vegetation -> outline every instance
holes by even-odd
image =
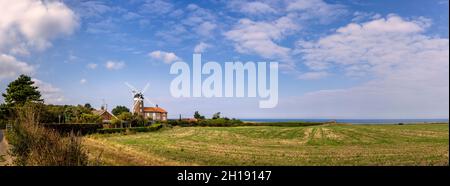
[[[124,127],[141,127],[148,126],[150,121],[142,116],[143,115],[133,114],[129,112],[122,112],[121,114],[117,115],[117,118],[119,119],[113,119],[111,123],[114,128],[119,127],[117,126]]]
[[[117,106],[112,110],[112,114],[116,116],[117,116],[125,112],[125,113],[129,113],[130,111],[127,107],[123,106],[119,106],[121,105]]]
[[[297,122],[245,122],[240,125],[243,126],[272,126],[289,127],[293,127],[308,126],[312,126],[323,125],[326,123],[318,122],[303,122],[299,121]]]
[[[14,121],[13,130],[8,131],[7,138],[11,147],[10,151],[14,158],[14,164],[18,165],[61,166],[88,165],[88,155],[81,142],[81,138],[77,137],[72,133],[66,136],[61,135],[53,130],[45,128],[39,123],[40,105],[33,103],[27,103],[20,107],[16,107],[16,120]]]
[[[194,116],[195,119],[200,120],[205,119],[205,116],[201,115],[200,114],[198,111],[195,111]]]
[[[2,94],[7,105],[12,106],[18,105],[20,106],[26,103],[27,102],[42,102],[41,95],[36,86],[33,86],[34,83],[29,76],[24,75],[20,75],[17,79],[8,84],[7,88],[6,89],[6,93]]]
[[[104,134],[121,133],[139,132],[149,132],[156,131],[162,128],[162,124],[153,124],[153,125],[146,127],[140,127],[122,128],[109,128],[101,129],[97,130],[97,133]]]
[[[84,135],[87,134],[91,134],[97,132],[97,130],[102,128],[102,124],[92,123],[91,124],[87,123],[79,124],[69,123],[65,123],[63,124],[45,124],[41,125],[44,126],[46,128],[51,129],[61,134],[68,134],[72,133]]]
[[[176,127],[156,132],[127,135],[118,134],[92,135],[85,139],[86,144],[91,153],[89,157],[96,157],[102,152],[101,163],[107,165],[444,165],[449,166],[449,124],[422,124],[412,125],[326,125],[301,127],[257,126],[233,127]]]
[[[196,120],[198,121],[192,120],[168,120],[167,123],[172,126],[178,126],[187,127],[200,126],[207,127],[205,126],[218,127],[223,127],[240,126],[244,123],[243,122],[237,119],[221,118],[217,118],[219,119],[210,119]]]

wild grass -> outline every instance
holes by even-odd
[[[97,157],[99,152],[109,152],[108,157],[98,160],[107,165],[449,165],[449,124],[418,124],[416,125],[355,125],[341,126],[337,125],[294,127],[264,126],[229,127],[177,127],[149,133],[139,133],[131,135],[113,134],[102,135],[98,134],[87,137],[88,146],[92,157]]]
[[[66,136],[59,133],[53,130],[45,128],[39,123],[39,108],[37,104],[30,103],[17,109],[17,118],[13,126],[13,129],[7,132],[7,138],[10,145],[10,153],[13,157],[13,164],[21,166],[73,166],[88,165],[88,156],[87,152],[82,144],[81,138],[72,133]]]

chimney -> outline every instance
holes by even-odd
[[[156,104],[157,109],[158,108],[158,104]]]

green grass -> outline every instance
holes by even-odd
[[[265,126],[227,127],[177,127],[156,132],[140,133],[129,135],[116,134],[94,135],[87,137],[87,146],[91,153],[92,157],[98,157],[101,151],[100,161],[104,164],[115,165],[449,165],[449,124],[423,125],[358,125],[340,126],[336,125],[322,126],[293,127]]]

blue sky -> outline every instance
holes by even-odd
[[[160,0],[102,1],[48,1],[20,0],[16,1],[0,0],[0,91],[4,92],[6,84],[22,73],[31,75],[37,82],[47,102],[57,104],[83,104],[87,102],[99,108],[104,98],[110,109],[117,105],[131,106],[132,102],[129,90],[123,83],[128,82],[140,89],[150,82],[146,97],[168,110],[170,117],[191,116],[196,109],[207,115],[221,111],[225,116],[244,118],[448,118],[449,110],[449,4],[447,0],[413,1],[360,1],[356,0],[340,1],[323,0],[259,1],[164,1]],[[194,52],[201,52],[203,62],[210,61],[222,62],[235,61],[280,61],[279,94],[279,105],[271,109],[260,109],[256,98],[173,98],[169,91],[169,84],[175,76],[169,74],[170,64],[179,59],[190,63]]]

